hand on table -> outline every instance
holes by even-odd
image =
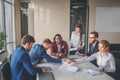
[[[43,72],[44,71],[48,71],[52,69],[49,67],[42,67]]]
[[[103,67],[99,67],[98,69],[100,72],[104,72],[104,68]]]
[[[75,66],[79,63],[77,62],[72,62],[68,65],[73,66]]]
[[[37,67],[37,64],[33,64],[32,63],[33,67]]]
[[[78,46],[77,50],[81,50],[83,48],[80,46]]]
[[[63,61],[69,64],[72,62],[70,59],[66,59]]]

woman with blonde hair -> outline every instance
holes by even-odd
[[[101,40],[99,43],[98,48],[99,46],[99,51],[95,54],[94,54],[87,58],[87,60],[91,61],[95,59],[97,60],[97,63],[99,67],[99,71],[101,72],[105,71],[103,72],[115,72],[116,69],[115,64],[115,60],[113,56],[109,51],[109,42],[106,40]]]
[[[99,47],[99,51],[94,54],[92,54],[92,55],[88,57],[84,57],[84,61],[82,62],[92,61],[96,59],[98,67],[98,70],[101,72],[105,72],[110,73],[108,72],[113,73],[114,73],[116,69],[115,61],[114,57],[109,51],[109,42],[106,40],[102,40],[99,42],[98,49]],[[71,62],[73,63],[69,64],[73,66],[79,64],[77,63],[82,63],[80,62]]]

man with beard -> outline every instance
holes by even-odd
[[[90,41],[88,42],[90,42],[89,47],[89,53],[88,51],[87,56],[90,56],[95,53],[99,51],[98,48],[99,41],[98,40],[99,34],[95,31],[94,31],[90,33],[89,38]]]

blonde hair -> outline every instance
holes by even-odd
[[[100,43],[105,47],[106,51],[109,51],[109,45],[110,47],[109,41],[105,40],[102,40],[98,43]]]

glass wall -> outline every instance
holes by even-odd
[[[4,21],[5,23],[4,12],[4,7],[3,2],[4,4],[3,0],[0,0],[0,52],[4,50],[5,50],[5,41],[4,37],[5,33],[5,24]]]
[[[87,49],[88,41],[88,8],[89,8],[88,4],[88,0],[70,0],[70,34],[73,30],[74,32],[75,25],[77,24],[81,24],[82,26],[83,32],[85,35],[85,46],[86,44],[85,48],[86,50],[85,51],[89,50]]]
[[[12,16],[13,12],[13,9],[12,9],[14,5],[13,4],[13,0],[0,0],[0,17],[1,15],[0,20],[0,32],[4,32],[6,36],[6,38],[4,48],[0,49],[3,50],[8,50],[6,51],[11,52],[13,49],[13,41],[14,43],[13,38],[13,14]]]
[[[13,49],[13,32],[12,34],[13,30],[13,23],[12,25],[13,21],[13,20],[12,16],[13,18],[12,13],[12,7],[13,5],[12,0],[7,0],[4,2],[5,10],[5,28],[6,26],[5,30],[6,28],[7,41],[6,39],[7,44],[7,48],[8,52],[11,52]]]
[[[0,32],[3,32],[4,31],[4,27],[2,26],[4,26],[4,22],[3,13],[3,2],[4,1],[0,0]]]

